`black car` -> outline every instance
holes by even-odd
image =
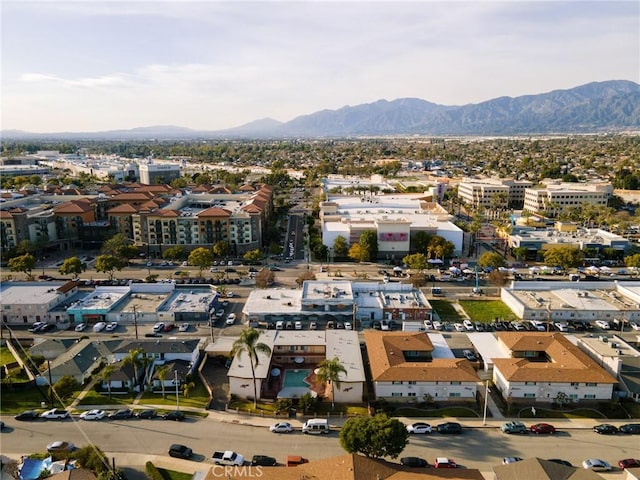
[[[185,414],[181,411],[174,411],[163,414],[162,417],[164,420],[183,421],[185,418]]]
[[[446,422],[437,426],[438,433],[447,434],[462,434],[462,428],[461,424],[454,422]]]
[[[22,412],[14,417],[16,420],[23,421],[28,421],[37,420],[40,418],[39,413],[33,410],[28,410]]]
[[[400,459],[400,463],[404,466],[419,468],[424,468],[429,466],[428,462],[424,459],[419,457],[403,457]]]
[[[114,419],[128,419],[133,417],[134,415],[133,411],[129,409],[120,409],[108,415],[108,418],[113,420]]]
[[[630,434],[640,434],[640,424],[624,424],[626,425],[620,425],[619,430],[621,433]]]
[[[609,424],[602,424],[593,427],[593,431],[599,434],[616,434],[618,433],[618,429],[616,426]]]
[[[548,459],[548,461],[569,467],[573,467],[573,465],[568,461],[561,459]]]
[[[273,457],[268,456],[264,455],[254,455],[252,458],[251,462],[251,466],[273,466],[277,465],[277,460]]]
[[[170,446],[168,453],[171,457],[184,459],[188,459],[192,457],[193,453],[192,449],[184,445],[174,444]]]
[[[157,414],[156,410],[152,409],[147,409],[141,411],[136,414],[137,418],[142,419],[151,419],[156,418]]]

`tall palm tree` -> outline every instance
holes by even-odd
[[[259,365],[258,352],[268,356],[271,354],[271,348],[267,345],[258,341],[261,334],[261,332],[253,328],[249,328],[242,331],[239,338],[235,341],[232,347],[232,356],[235,357],[236,355],[240,356],[245,352],[248,356],[250,361],[254,392],[254,409],[257,408],[257,392],[255,372],[255,367]]]
[[[134,372],[134,378],[135,386],[139,385],[138,378],[138,367],[142,365],[141,357],[144,353],[144,349],[131,349],[128,354],[123,360],[123,364],[126,365],[130,364],[133,368]]]
[[[170,366],[166,364],[165,364],[161,366],[158,366],[156,370],[156,374],[161,383],[162,395],[163,400],[165,397],[165,382],[167,375],[168,375]]]
[[[185,381],[182,386],[183,394],[185,398],[188,398],[191,390],[195,387],[195,383],[192,381]]]
[[[340,378],[341,373],[345,375],[347,374],[346,368],[342,365],[337,357],[332,358],[334,359],[326,359],[319,363],[318,367],[318,371],[316,375],[318,380],[323,383],[331,383],[331,391],[332,409],[335,408],[334,393],[334,387],[340,388],[341,383]]]
[[[106,364],[101,373],[101,379],[105,382],[107,383],[108,393],[109,393],[109,397],[111,400],[112,394],[111,389],[111,385],[110,380],[113,374],[114,372],[115,374],[116,369],[115,365],[111,364]]]

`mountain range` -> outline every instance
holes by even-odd
[[[346,106],[336,110],[324,110],[297,117],[285,123],[267,117],[235,128],[216,131],[203,131],[174,126],[157,126],[99,132],[72,132],[40,134],[14,130],[5,130],[0,133],[4,139],[16,138],[41,139],[49,138],[68,139],[143,140],[147,139],[244,138],[340,137],[375,136],[454,135],[487,136],[541,134],[590,133],[640,130],[640,85],[632,81],[614,80],[602,82],[594,82],[569,89],[516,97],[500,97],[480,103],[457,106],[440,105],[416,98],[404,98],[391,101],[384,100],[353,106]]]

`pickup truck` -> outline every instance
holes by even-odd
[[[244,457],[240,454],[236,452],[232,451],[215,451],[212,456],[213,462],[217,465],[240,466],[244,466]]]

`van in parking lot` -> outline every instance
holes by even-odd
[[[303,425],[302,432],[306,434],[328,434],[330,430],[327,418],[325,419],[316,418],[307,420]]]

